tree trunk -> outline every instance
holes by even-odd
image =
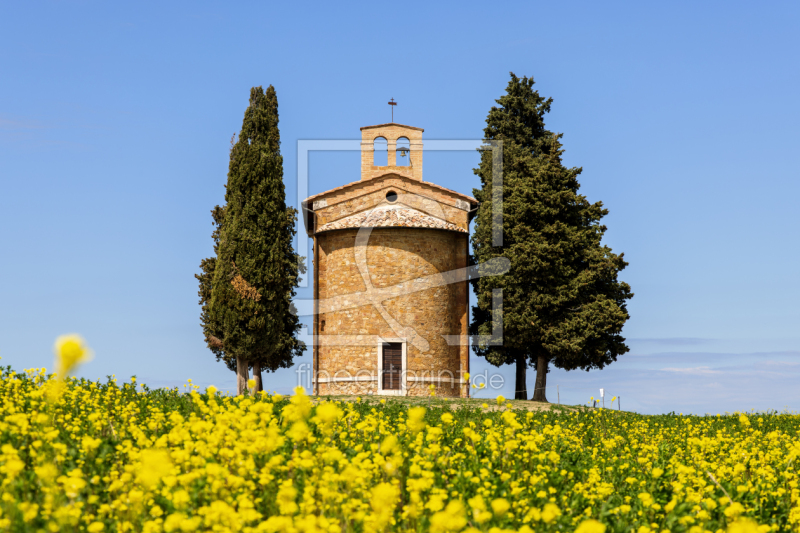
[[[516,355],[516,375],[515,396],[515,400],[527,400],[528,398],[526,383],[526,379],[527,359],[525,354],[521,353]]]
[[[259,362],[253,362],[253,378],[256,382],[254,387],[251,393],[254,394],[257,392],[263,391],[263,385],[262,380],[261,367]]]
[[[534,394],[532,399],[535,401],[548,402],[546,395],[546,379],[549,363],[549,359],[545,355],[539,354],[537,358],[536,371],[536,377]]]
[[[248,363],[246,359],[237,355],[236,361],[237,365],[237,395],[243,395],[247,389],[247,382],[249,378],[249,372]]]

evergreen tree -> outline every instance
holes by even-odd
[[[306,345],[296,337],[301,326],[292,304],[302,267],[298,256],[292,247],[297,211],[286,206],[278,120],[278,104],[275,89],[271,85],[265,93],[261,87],[251,88],[250,99],[238,139],[231,149],[225,207],[214,209],[216,258],[204,260],[201,264],[202,273],[198,276],[202,308],[201,320],[207,344],[214,354],[236,372],[238,394],[244,393],[249,375],[249,366],[253,367],[257,390],[261,389],[261,370],[273,371],[291,366],[294,357],[302,353]]]
[[[490,335],[492,327],[492,289],[503,289],[503,316],[504,334],[502,346],[474,345],[473,350],[495,365],[516,363],[516,399],[527,399],[526,368],[530,365],[537,369],[533,400],[546,401],[546,378],[550,363],[565,370],[602,368],[629,350],[620,331],[629,317],[625,302],[633,296],[628,284],[617,280],[617,275],[628,263],[601,242],[606,227],[599,222],[608,212],[599,201],[593,204],[578,193],[580,168],[566,168],[562,163],[561,136],[545,129],[544,116],[549,111],[553,99],[544,99],[533,88],[533,78],[518,78],[512,73],[506,92],[490,110],[484,132],[486,139],[503,142],[502,188],[502,246],[492,247],[492,215],[493,166],[491,150],[482,152],[480,166],[475,172],[481,179],[482,188],[474,190],[474,197],[481,202],[472,239],[474,263],[481,264],[495,257],[507,257],[512,265],[506,275],[477,278],[472,281],[478,305],[473,308],[472,334]]]
[[[210,350],[214,353],[218,360],[229,361],[225,356],[222,342],[220,339],[223,335],[219,324],[211,319],[210,307],[213,277],[216,263],[216,257],[219,253],[219,244],[220,230],[224,217],[224,208],[217,205],[211,210],[214,228],[212,235],[214,246],[214,257],[203,259],[200,264],[201,272],[195,276],[199,283],[198,295],[200,299],[201,311],[201,324],[206,342]],[[230,369],[235,371],[235,366]]]

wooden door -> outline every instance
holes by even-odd
[[[401,390],[402,361],[402,347],[401,343],[384,343],[382,346],[382,388],[385,390]]]

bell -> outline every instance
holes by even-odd
[[[403,147],[399,149],[401,157],[406,157],[408,153],[408,148]]]

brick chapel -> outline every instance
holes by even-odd
[[[473,198],[423,180],[423,129],[394,123],[361,127],[361,179],[310,197],[302,204],[306,230],[313,243],[315,313],[313,327],[313,388],[315,394],[364,394],[426,396],[433,385],[437,396],[466,397],[470,391],[462,376],[469,371],[468,320],[469,292],[466,277],[453,274],[468,268],[469,223],[479,203]]]

